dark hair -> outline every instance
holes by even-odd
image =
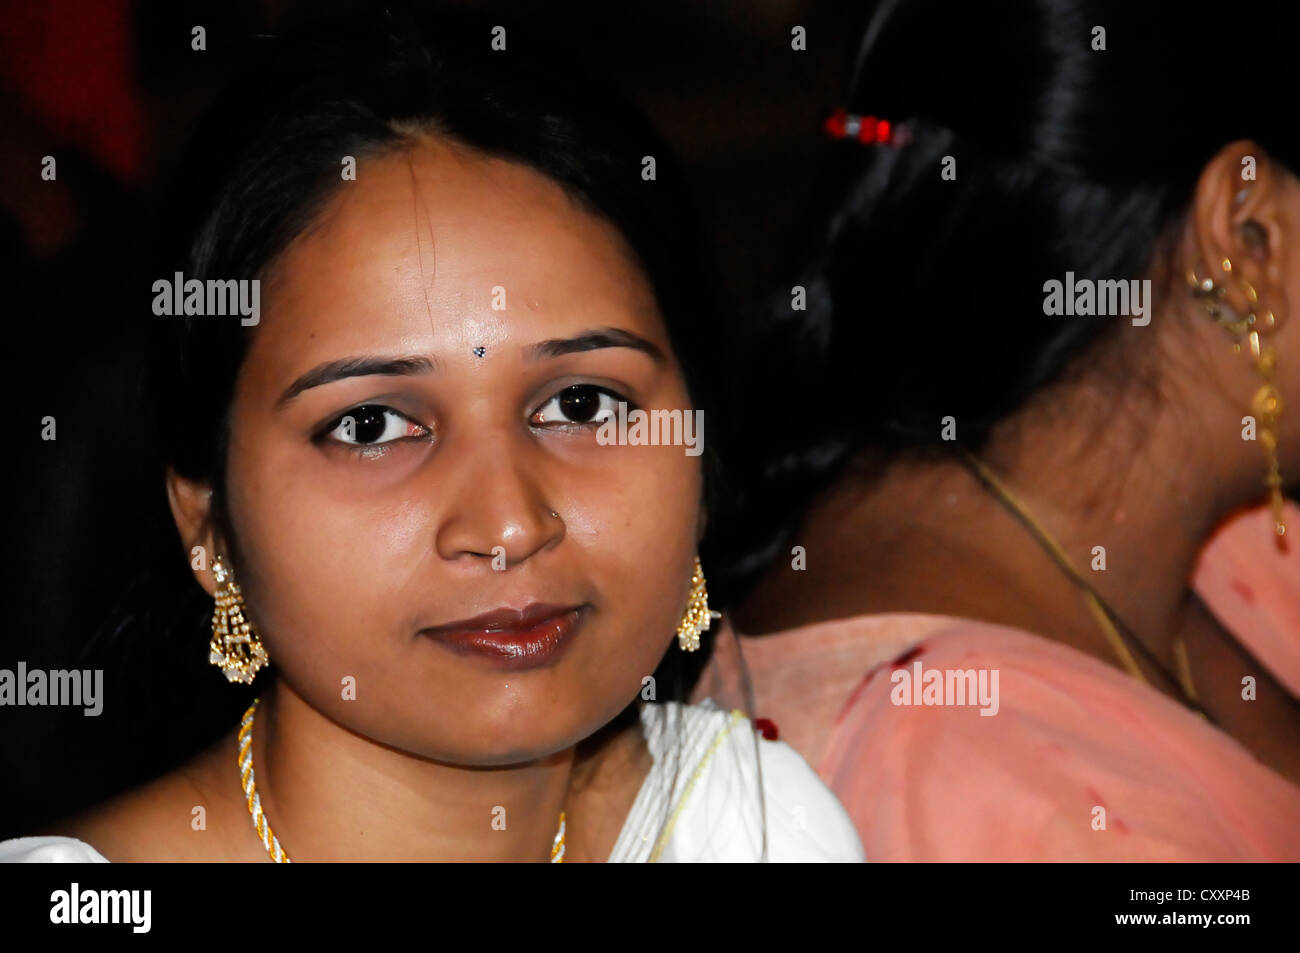
[[[263,50],[259,62],[210,114],[191,151],[197,162],[179,183],[190,206],[180,233],[193,235],[182,268],[187,279],[261,277],[341,184],[341,157],[361,159],[411,145],[413,128],[537,170],[622,233],[653,287],[694,404],[709,411],[715,398],[704,360],[716,352],[716,319],[695,242],[692,207],[683,181],[665,146],[636,110],[599,83],[561,65],[525,30],[511,26],[508,52],[492,50],[490,23],[477,17],[440,15],[436,20],[388,12],[323,22]],[[189,395],[189,402],[166,401],[185,416],[164,426],[168,460],[181,474],[212,483],[216,510],[222,515],[226,413],[249,334],[236,323],[199,318],[163,319],[175,333],[159,364],[166,387]],[[708,489],[717,479],[717,457],[704,448]],[[642,181],[642,156],[656,156],[656,180]]]
[[[911,140],[902,145],[864,145],[848,138],[835,146],[823,196],[812,216],[812,256],[778,293],[755,346],[753,386],[767,388],[761,433],[739,444],[751,451],[735,466],[747,479],[731,531],[737,544],[728,584],[744,590],[785,545],[810,499],[856,460],[879,464],[899,456],[949,453],[954,445],[941,439],[941,418],[957,420],[957,442],[978,452],[994,426],[1101,346],[1122,324],[1112,319],[1054,320],[1043,315],[1044,282],[1052,278],[1133,279],[1148,274],[1162,242],[1183,218],[1201,170],[1220,148],[1236,138],[1253,138],[1292,169],[1300,157],[1296,133],[1266,94],[1284,75],[1276,6],[1262,3],[1238,18],[1209,3],[1162,4],[1124,0],[997,0],[987,3],[889,0],[876,11],[860,49],[848,110],[905,125]],[[1203,75],[1215,50],[1241,55]],[[791,285],[806,288],[806,310],[792,310]],[[940,177],[945,156],[954,157],[956,178]]]
[[[386,10],[319,22],[281,38],[249,37],[251,64],[209,112],[182,158],[161,235],[158,274],[220,280],[261,278],[340,186],[343,156],[363,160],[410,144],[412,128],[533,168],[620,231],[653,287],[694,406],[712,415],[717,399],[705,362],[717,352],[718,320],[694,230],[694,211],[685,182],[664,144],[635,109],[608,88],[559,63],[554,42],[512,19],[506,52],[492,50],[492,22],[469,14],[423,16]],[[136,773],[154,772],[193,752],[199,742],[228,730],[257,689],[227,685],[205,659],[211,600],[196,586],[170,524],[159,532],[158,560],[127,591],[113,618],[94,640],[93,657],[120,674],[121,691],[136,707],[127,720],[153,735]],[[237,559],[237,542],[224,511],[228,409],[252,329],[231,318],[163,316],[152,318],[155,344],[150,403],[159,410],[160,463],[212,486],[215,520]],[[697,678],[707,650],[686,657],[671,651],[656,674],[660,699],[686,698]],[[716,448],[705,445],[702,457],[707,502],[717,491],[720,469]],[[642,156],[656,159],[655,180],[642,180]],[[158,515],[167,519],[160,493]]]

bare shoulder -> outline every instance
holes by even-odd
[[[184,764],[154,780],[51,825],[43,833],[73,837],[87,843],[112,862],[182,861],[187,862],[239,861],[263,859],[257,851],[243,850],[249,843],[261,847],[245,828],[251,822],[235,809],[243,807],[235,771],[234,736],[225,737]]]

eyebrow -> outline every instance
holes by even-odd
[[[348,378],[363,376],[408,376],[428,373],[434,368],[433,362],[423,357],[361,357],[342,359],[321,364],[298,377],[281,395],[276,406],[281,407],[306,390]]]
[[[531,359],[553,357],[599,349],[617,347],[631,348],[645,353],[658,362],[664,362],[665,356],[661,349],[652,342],[628,331],[610,327],[583,332],[570,338],[545,340],[526,348],[526,355]]]
[[[300,375],[279,397],[276,407],[282,407],[306,390],[352,377],[367,376],[410,376],[428,373],[434,369],[434,363],[426,357],[354,357],[323,363]],[[570,338],[544,340],[525,348],[526,355],[532,360],[613,347],[631,348],[645,353],[658,362],[666,360],[662,350],[651,341],[622,329],[608,327],[580,333]]]

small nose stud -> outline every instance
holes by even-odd
[[[482,346],[477,347],[473,348],[473,353],[476,357],[483,358],[486,353],[486,348]]]

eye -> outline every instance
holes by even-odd
[[[530,422],[535,426],[570,424],[581,425],[598,424],[615,415],[620,401],[627,404],[627,400],[622,395],[588,383],[568,386],[551,398],[531,415]]]
[[[429,436],[429,430],[392,408],[381,405],[362,405],[346,412],[331,423],[320,436],[348,446],[372,446],[388,443],[405,438],[419,438]]]

